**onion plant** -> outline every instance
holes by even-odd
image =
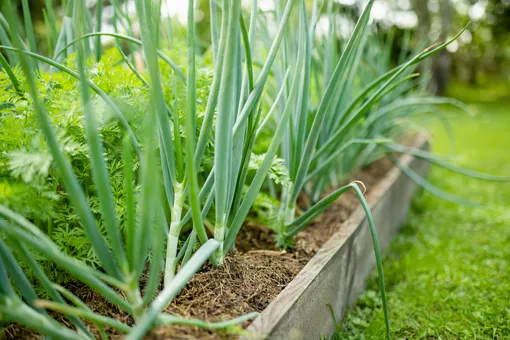
[[[91,332],[80,319],[91,321],[103,335],[106,326],[128,334],[127,338],[138,339],[153,327],[162,324],[187,324],[210,328],[224,328],[254,317],[253,313],[228,322],[210,323],[185,319],[165,314],[163,310],[207,259],[217,266],[231,247],[272,165],[298,93],[302,91],[305,44],[299,46],[299,62],[294,66],[291,91],[281,122],[258,168],[249,176],[249,165],[261,111],[260,99],[294,7],[300,22],[300,37],[305,38],[306,8],[304,1],[292,0],[287,3],[276,35],[258,77],[254,77],[251,56],[256,20],[251,20],[249,31],[241,13],[240,2],[226,0],[220,8],[222,12],[221,31],[213,27],[219,39],[215,52],[215,71],[203,123],[199,135],[195,137],[196,113],[194,10],[193,0],[189,2],[187,76],[174,86],[185,86],[187,90],[185,114],[184,139],[179,132],[179,103],[167,104],[164,99],[158,58],[164,58],[178,76],[184,75],[181,69],[158,50],[160,26],[160,2],[137,0],[136,4],[137,18],[141,28],[141,41],[117,34],[113,37],[142,45],[149,79],[143,83],[150,88],[150,105],[141,136],[135,136],[118,106],[97,86],[88,80],[86,60],[92,54],[86,38],[103,36],[98,32],[90,32],[91,24],[83,3],[78,1],[67,3],[63,28],[57,40],[53,58],[48,58],[27,49],[19,33],[16,16],[8,0],[1,9],[8,19],[9,36],[1,47],[13,55],[9,60],[13,65],[19,61],[25,77],[23,85],[32,99],[42,133],[93,250],[104,272],[93,268],[63,253],[50,238],[29,221],[4,206],[0,207],[0,228],[6,236],[7,246],[2,248],[1,274],[7,280],[2,280],[2,318],[7,321],[14,321],[56,338],[91,338]],[[34,59],[79,79],[86,137],[101,216],[96,218],[88,205],[86,197],[49,119],[44,105],[38,93]],[[128,136],[124,147],[125,207],[125,226],[120,227],[113,202],[109,173],[105,163],[104,150],[91,101],[91,88],[116,114]],[[134,318],[134,326],[92,312],[83,302],[62,287],[52,284],[32,252],[40,253]],[[200,189],[196,170],[204,155],[205,146],[214,131],[215,149],[213,170]],[[21,267],[29,267],[51,300],[39,300]],[[214,199],[215,209],[214,238],[210,239],[203,223]],[[50,317],[45,310],[63,313],[76,327],[76,331],[67,328]],[[178,254],[178,241],[182,227],[192,218],[193,229]],[[76,71],[60,62],[70,50],[76,53]],[[140,164],[139,179],[132,170],[133,150]],[[162,271],[164,274],[164,289],[156,296]],[[140,278],[148,267],[148,281],[140,287]],[[23,299],[19,298],[10,281],[20,287]],[[141,191],[136,194],[132,188],[134,183],[140,183]],[[168,208],[171,220],[168,226],[165,212]],[[99,229],[100,223],[106,227],[106,236]],[[16,262],[14,255],[21,257],[23,266]],[[180,218],[185,206],[189,209],[185,217]],[[195,251],[196,237],[202,246]],[[12,74],[13,85],[20,81]],[[6,63],[5,70],[11,70],[11,66]],[[183,260],[177,272],[177,262]]]
[[[447,104],[469,111],[463,104],[452,99],[426,96],[411,90],[417,85],[413,81],[418,75],[414,71],[417,64],[444,48],[458,37],[463,30],[447,42],[435,45],[405,60],[405,53],[401,58],[402,63],[389,71],[391,40],[381,44],[370,32],[370,12],[373,2],[369,0],[350,37],[345,43],[333,69],[329,70],[328,65],[333,65],[334,53],[323,51],[333,44],[333,34],[327,34],[319,44],[309,33],[315,31],[316,19],[308,23],[307,60],[305,71],[306,87],[300,94],[295,106],[282,143],[281,154],[288,168],[292,185],[282,189],[277,241],[283,248],[292,243],[292,238],[316,216],[333,202],[329,196],[321,200],[321,196],[328,187],[337,187],[341,177],[385,154],[396,151],[403,153],[411,152],[437,164],[452,169],[451,165],[428,153],[428,158],[416,150],[404,147],[394,140],[403,132],[398,120],[409,119],[419,113],[434,111],[431,107]],[[297,198],[304,191],[314,204],[296,220],[295,214]],[[276,87],[280,88],[284,99],[287,91],[284,65],[278,65]],[[476,173],[455,167],[461,171],[482,179],[503,180],[507,179]],[[271,117],[266,117],[263,121],[273,120],[278,122],[279,114],[276,109]],[[346,190],[343,186],[332,195],[337,197]],[[317,105],[311,116],[309,106]],[[324,64],[315,58],[325,58]],[[275,105],[281,100],[279,92]],[[319,4],[314,2],[314,12]]]
[[[36,83],[35,65],[30,57],[38,57],[35,53],[27,51],[19,35],[17,18],[9,1],[3,3],[2,10],[8,20],[10,51],[16,52],[25,78],[23,83],[36,111],[40,128],[89,241],[104,271],[97,270],[63,253],[50,238],[25,218],[4,206],[0,206],[0,228],[5,239],[0,243],[0,312],[3,321],[14,321],[57,339],[89,339],[94,337],[81,319],[87,320],[96,326],[102,337],[106,337],[104,326],[126,334],[128,339],[139,339],[154,326],[166,324],[185,324],[214,329],[229,327],[253,317],[253,313],[227,322],[211,323],[164,314],[164,309],[202,265],[222,244],[214,239],[208,239],[198,209],[198,220],[194,220],[194,230],[202,244],[189,259],[165,284],[164,289],[157,294],[164,261],[164,240],[172,242],[164,212],[164,197],[159,185],[161,176],[167,189],[165,174],[175,174],[178,167],[166,153],[172,148],[171,140],[164,140],[170,131],[166,105],[163,99],[157,64],[158,53],[156,48],[158,33],[159,3],[151,1],[137,1],[137,8],[142,26],[142,39],[150,81],[151,103],[141,137],[144,147],[140,160],[139,177],[136,181],[133,169],[133,146],[137,146],[137,140],[128,137],[124,147],[125,196],[126,224],[122,230],[119,225],[111,191],[110,176],[105,164],[104,149],[91,102],[90,83],[87,78],[86,60],[90,53],[81,40],[74,44],[77,57],[77,72],[71,72],[79,78],[85,132],[90,156],[92,171],[100,207],[100,219],[94,216],[70,162],[48,117],[44,104],[41,100]],[[135,319],[133,325],[127,325],[117,320],[94,313],[78,298],[64,288],[52,283],[36,260],[35,252],[43,255]],[[190,201],[198,202],[196,177],[193,158],[193,137],[187,143],[188,154],[187,171],[191,185],[189,191]],[[72,32],[78,36],[83,35],[86,18],[84,2],[71,3],[73,23]],[[14,256],[20,257],[24,267],[28,267],[50,300],[40,299]],[[195,96],[192,87],[188,86],[187,134],[193,130]],[[46,311],[54,311],[64,314],[74,326],[75,331],[54,320]],[[140,279],[151,257],[147,283],[141,287]],[[137,196],[132,189],[135,182],[141,183],[141,191]],[[188,84],[194,83],[192,66],[188,71]],[[190,45],[190,66],[194,64],[194,50]],[[106,237],[99,229],[99,220],[106,226]],[[193,29],[190,27],[190,44],[193,45]],[[156,156],[159,137],[160,157]],[[51,61],[54,65],[63,66],[57,61]]]
[[[317,41],[311,34],[316,31],[317,19],[306,20],[304,79],[302,88],[293,104],[292,116],[288,122],[280,152],[289,171],[291,185],[282,188],[280,195],[280,208],[276,230],[278,234],[276,240],[283,249],[291,245],[293,237],[344,193],[349,190],[354,190],[366,213],[372,233],[388,337],[389,333],[389,319],[385,297],[382,264],[376,232],[366,201],[355,182],[338,188],[339,181],[345,175],[385,154],[390,154],[392,159],[406,175],[426,189],[445,198],[461,203],[469,202],[440,191],[408,168],[402,166],[391,154],[396,151],[402,153],[409,153],[441,166],[483,179],[494,180],[509,180],[478,173],[452,166],[429,153],[400,145],[393,140],[402,133],[396,118],[409,118],[418,112],[429,111],[431,106],[447,103],[465,109],[462,104],[450,99],[412,95],[413,81],[417,74],[413,73],[416,65],[444,48],[458,37],[462,31],[448,41],[431,47],[408,58],[403,53],[401,64],[388,71],[390,55],[391,41],[379,51],[370,30],[370,12],[374,1],[368,1],[350,37],[342,47],[342,51],[336,60],[332,47],[337,39],[332,30],[335,26],[331,6],[327,6],[327,16],[330,20],[329,31],[322,41]],[[276,88],[282,89],[273,103],[278,106],[281,93],[284,101],[292,93],[285,76],[286,65],[299,62],[299,55],[288,52],[274,71],[276,75]],[[305,191],[313,204],[299,216],[295,216],[298,197]],[[284,47],[304,42],[300,36],[286,36]],[[264,122],[271,119],[281,125],[279,113],[276,109],[271,117],[265,117]],[[318,13],[319,2],[313,1],[313,12]],[[331,187],[335,190],[323,198],[324,191]],[[367,72],[361,65],[372,68],[374,72]],[[312,115],[309,108],[313,105],[317,105]]]

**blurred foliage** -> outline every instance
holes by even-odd
[[[470,0],[471,7],[471,11],[467,13],[456,12],[455,22],[466,22],[471,19],[472,23],[469,29],[470,36],[466,34],[464,38],[459,41],[460,45],[458,50],[453,55],[455,73],[460,79],[465,80],[474,85],[488,78],[502,78],[510,82],[510,65],[507,60],[510,60],[510,1],[506,0],[491,0],[486,3],[484,15],[480,18],[472,18],[476,13],[474,8],[484,1],[476,1]]]
[[[391,9],[387,16],[396,16],[413,11],[418,19],[414,27],[404,27],[393,22],[389,28],[387,19],[381,19],[377,26],[383,30],[395,30],[394,48],[397,55],[403,46],[399,43],[407,32],[412,32],[413,37],[410,45],[417,51],[433,41],[443,40],[457,32],[467,23],[471,21],[471,25],[459,41],[450,48],[449,52],[445,51],[436,56],[431,65],[433,79],[433,90],[443,95],[450,75],[475,85],[487,77],[510,78],[510,13],[510,0],[379,0],[378,2]],[[328,1],[319,1],[320,15],[325,16],[330,11],[335,15],[337,27],[347,23],[352,26],[358,17],[362,1],[333,1],[330,6]],[[198,43],[202,51],[206,51],[210,44],[210,0],[196,1],[196,16]],[[38,32],[38,44],[41,50],[45,50],[47,29],[43,21],[46,5],[51,4],[58,7],[60,0],[30,0],[29,2],[35,25]],[[21,14],[21,0],[17,0],[18,6]],[[312,0],[306,4],[311,11]],[[218,20],[221,21],[221,11],[218,11]],[[248,17],[248,9],[244,18]],[[103,0],[105,7],[108,2]]]
[[[419,0],[413,2],[413,8],[416,12],[418,17],[418,40],[426,38],[434,40],[441,36],[441,40],[447,35],[452,35],[463,27],[466,23],[471,22],[469,28],[460,38],[457,43],[449,47],[449,55],[443,63],[450,63],[439,72],[447,73],[451,72],[454,77],[474,85],[485,78],[499,78],[510,82],[510,66],[508,62],[510,58],[510,1],[506,0]]]
[[[448,91],[448,95],[468,103],[491,103],[495,105],[507,103],[510,103],[510,82],[498,79],[484,77],[479,80],[479,85],[474,87],[467,83],[456,80],[452,81]],[[504,111],[505,105],[496,108],[500,111]]]

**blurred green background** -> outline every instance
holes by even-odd
[[[444,96],[452,79],[454,84],[463,83],[475,88],[510,82],[510,0],[377,0],[371,14],[376,24],[378,33],[391,35],[395,60],[401,50],[418,50],[454,35],[470,22],[468,29],[446,50],[440,53],[422,70],[430,76],[430,91]],[[336,25],[333,29],[340,38],[347,36],[367,0],[332,0],[331,5],[336,16]],[[29,0],[30,8],[38,36],[38,47],[43,51],[46,43],[47,27],[44,23],[47,6],[59,6],[62,0]],[[197,12],[196,21],[202,47],[207,47],[209,43],[209,0],[196,0]],[[185,21],[188,4],[187,0],[163,0],[163,12],[170,16],[175,16],[181,21]],[[111,24],[113,9],[110,1],[103,1],[102,14],[103,20],[102,31],[113,31]],[[260,11],[272,11],[280,1],[270,0],[258,0],[258,6]],[[134,6],[131,0],[119,0],[116,2],[130,13],[134,13]],[[328,28],[325,20],[322,26],[320,18],[317,33],[322,35]],[[317,0],[322,6],[323,15],[325,15],[329,1]],[[86,0],[87,6],[93,10],[97,5],[97,0]],[[252,4],[252,0],[241,0],[248,11]],[[407,41],[406,36],[410,37],[410,46],[401,46]],[[308,0],[307,3],[311,9],[314,0]],[[16,0],[21,14],[21,0]]]

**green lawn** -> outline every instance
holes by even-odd
[[[449,203],[427,193],[422,193],[414,200],[412,210],[407,223],[392,244],[386,255],[384,265],[387,286],[393,339],[510,339],[510,184],[479,181],[434,167],[428,178],[437,186],[466,198],[485,203],[484,208],[470,208]],[[472,91],[462,99],[462,91],[455,89],[455,95],[469,104],[475,113],[474,118],[452,113],[451,119],[456,139],[456,163],[477,170],[495,174],[510,176],[510,97],[490,98],[482,92]],[[383,339],[385,333],[384,322],[374,273],[369,284],[369,290],[363,295],[358,304],[346,317],[335,337],[343,339]],[[431,129],[433,133],[433,150],[440,154],[448,154],[448,142],[443,130],[435,126]]]

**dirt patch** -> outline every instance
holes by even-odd
[[[255,311],[262,311],[286,286],[299,272],[328,239],[340,229],[352,211],[359,206],[359,202],[353,192],[348,192],[343,195],[327,210],[296,236],[294,249],[284,252],[277,250],[274,241],[275,234],[271,229],[249,222],[244,225],[236,241],[236,250],[226,256],[224,265],[216,269],[207,265],[189,282],[177,298],[172,302],[167,311],[173,314],[210,321],[218,321],[240,316]],[[234,339],[238,336],[218,333],[188,326],[163,326],[154,330],[145,338],[150,339]],[[128,324],[133,323],[130,317],[83,285],[78,284],[68,288],[90,306],[92,310],[117,318]],[[390,159],[382,158],[351,177],[363,182],[367,189],[368,199],[370,202],[370,190],[387,172],[392,166]],[[5,339],[38,339],[37,334],[11,324],[3,333]],[[118,334],[111,332],[112,338],[121,338]],[[249,321],[242,326],[247,326]]]

